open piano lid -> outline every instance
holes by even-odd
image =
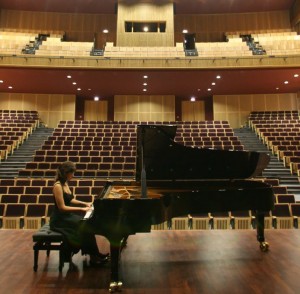
[[[266,153],[239,151],[218,150],[212,149],[188,147],[177,143],[174,140],[176,133],[177,125],[137,125],[137,146],[136,169],[136,180],[140,181],[143,165],[145,170],[147,180],[190,180],[213,179],[244,179],[260,175],[269,162],[270,158]]]

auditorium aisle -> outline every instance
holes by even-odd
[[[268,178],[279,179],[280,185],[282,186],[286,186],[289,194],[294,194],[296,201],[300,201],[300,184],[296,175],[291,175],[289,168],[284,167],[283,162],[279,161],[276,156],[272,155],[272,152],[269,150],[267,148],[257,136],[250,128],[244,127],[245,128],[234,129],[234,135],[238,137],[242,145],[244,145],[244,150],[253,151],[264,152],[269,154],[271,158],[270,162],[266,169],[263,172],[262,176]]]
[[[36,150],[40,148],[46,139],[53,133],[53,129],[42,126],[36,128],[32,133],[17,150],[15,150],[13,154],[8,156],[8,160],[0,162],[0,178],[13,178],[18,176],[18,170],[25,168],[27,162],[31,161]]]

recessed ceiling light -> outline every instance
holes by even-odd
[[[149,30],[149,29],[146,25],[143,29],[144,32],[148,32]]]
[[[9,89],[13,89],[13,87],[12,86],[8,86]]]
[[[70,75],[68,75],[67,78],[70,79],[73,77]]]
[[[277,87],[276,90],[279,90],[279,87]]]
[[[211,91],[211,88],[208,88],[207,91]]]
[[[94,99],[94,101],[99,101],[99,97],[97,96],[95,96]]]
[[[196,98],[195,97],[191,97],[190,100],[191,102],[195,102],[196,100]]]
[[[213,87],[215,85],[217,84],[214,82],[212,82]]]
[[[182,33],[185,33],[183,34],[188,33],[188,30],[187,29],[183,29]]]
[[[143,86],[147,86],[148,84],[147,83],[143,83]]]
[[[75,85],[78,83],[74,82],[71,84]]]
[[[288,84],[290,82],[286,81],[285,80],[284,84]]]
[[[1,80],[0,79],[0,83],[3,83],[5,81]]]
[[[296,78],[299,77],[299,74],[294,74],[295,79]]]
[[[91,91],[91,88],[88,88],[88,91]]]
[[[200,89],[199,87],[197,90],[198,92],[202,90]]]
[[[107,34],[109,32],[108,29],[104,29],[103,32],[103,33]]]
[[[148,91],[146,90],[148,89],[143,89],[144,92]]]
[[[149,77],[146,75],[144,75],[143,78],[146,79]]]
[[[81,91],[81,88],[77,88],[78,91]]]
[[[217,79],[221,79],[221,76],[219,75],[216,76]]]

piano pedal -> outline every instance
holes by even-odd
[[[269,250],[269,243],[267,242],[260,242],[260,247],[261,251],[265,252]]]
[[[115,282],[117,281],[114,281],[110,283],[109,292],[113,293],[116,292],[120,292],[122,291],[122,287],[123,283],[121,281]]]

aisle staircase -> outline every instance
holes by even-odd
[[[42,126],[33,131],[26,141],[17,149],[13,153],[13,154],[8,156],[7,160],[0,162],[0,178],[13,178],[18,176],[18,171],[25,168],[27,162],[32,161],[35,150],[39,149],[47,138],[53,133],[53,129],[44,127]]]
[[[245,127],[246,128],[234,129],[234,133],[239,139],[245,150],[252,151],[264,152],[270,155],[270,161],[266,169],[262,172],[262,177],[270,178],[279,179],[280,185],[282,186],[286,186],[289,194],[294,194],[297,201],[300,201],[300,184],[297,176],[291,174],[288,168],[284,167],[283,162],[278,161],[277,157],[273,155],[271,151],[267,149],[267,148],[257,136],[254,131],[249,128]]]

